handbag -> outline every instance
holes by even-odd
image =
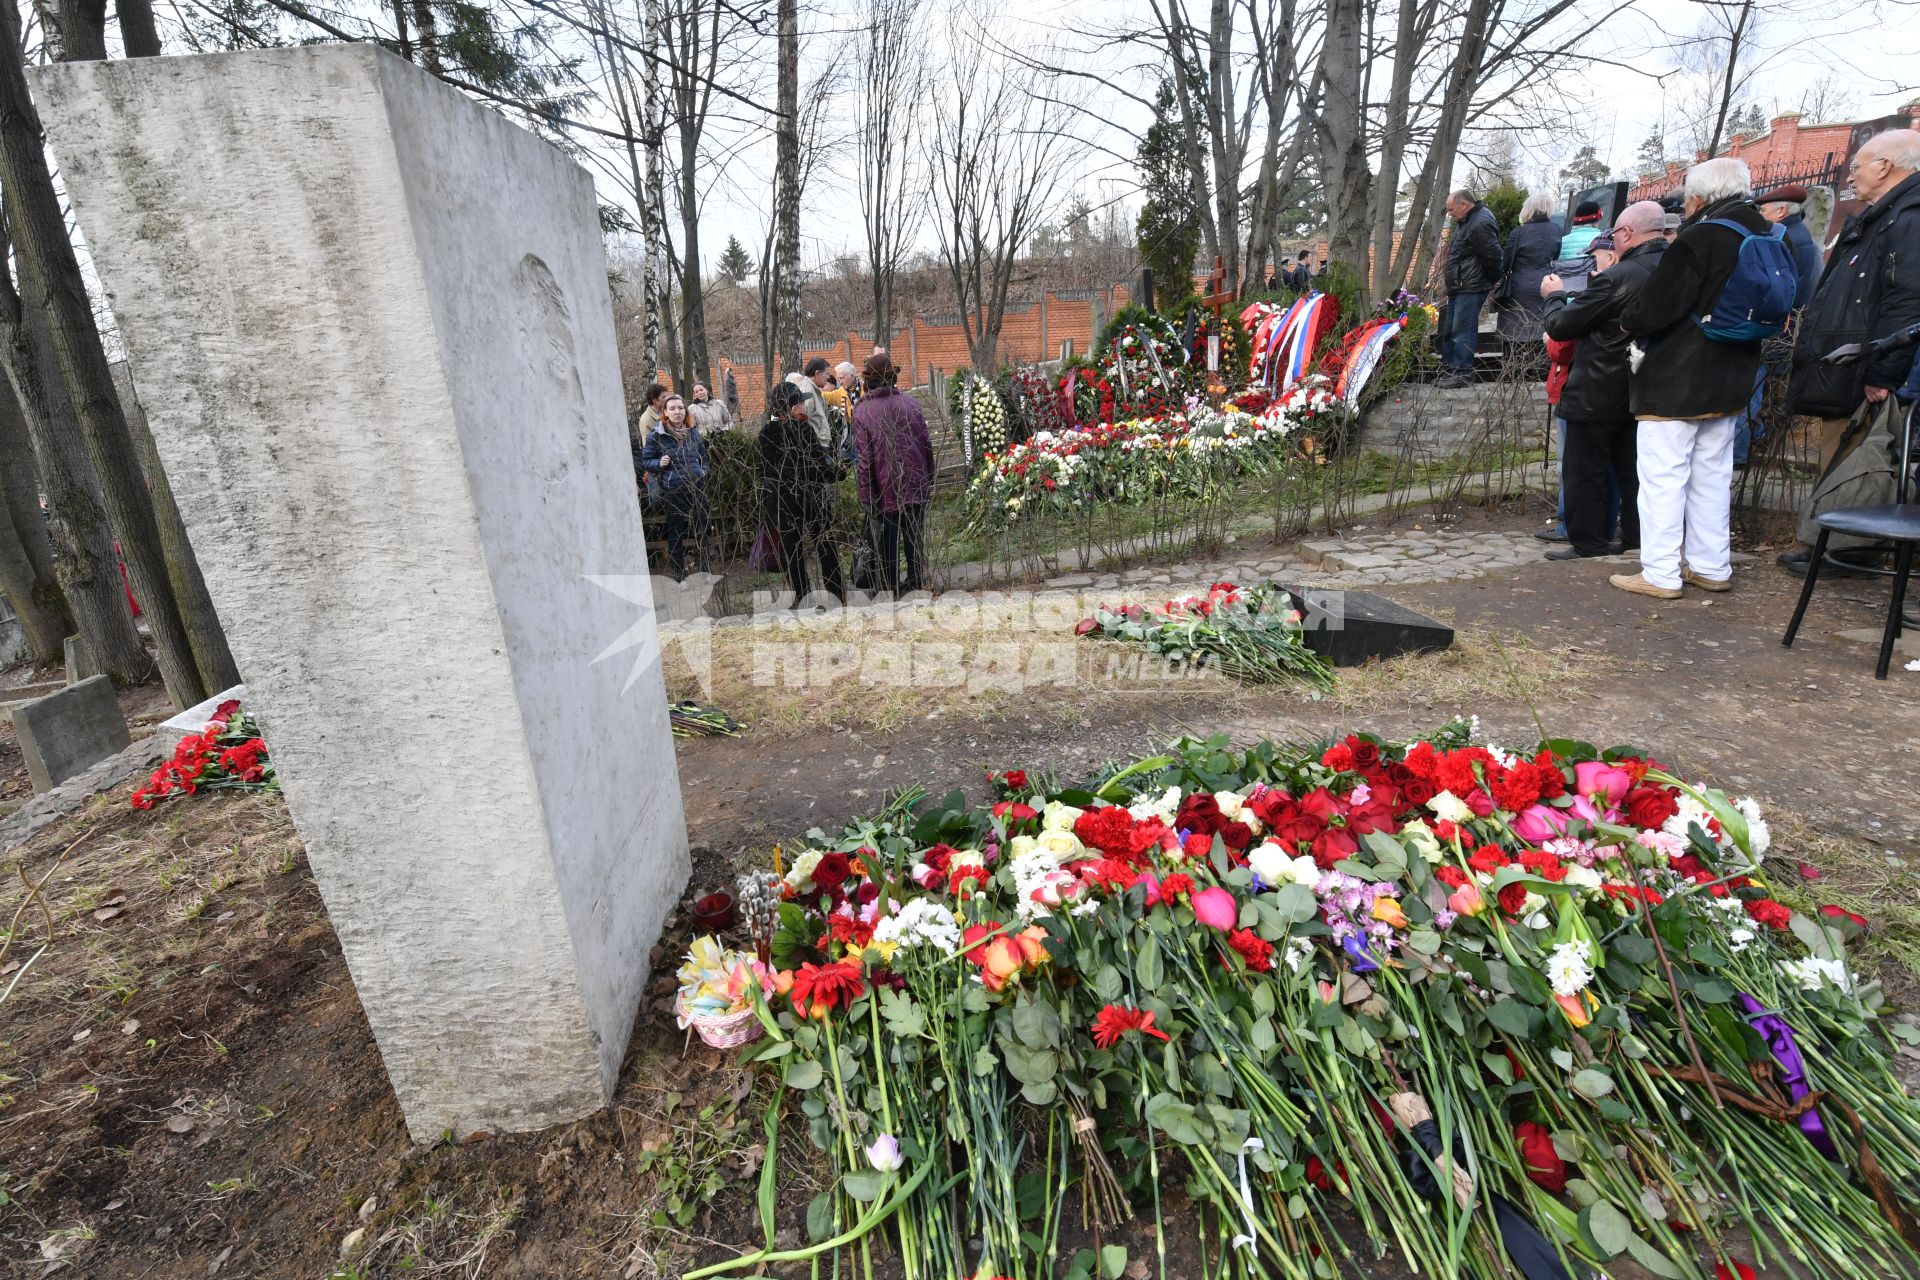
[[[779,573],[783,570],[780,541],[763,517],[759,522],[748,554],[748,567],[754,571]]]

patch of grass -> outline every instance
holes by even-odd
[[[1345,710],[1372,710],[1427,701],[1446,707],[1506,702],[1534,705],[1566,685],[1634,668],[1631,662],[1589,650],[1543,646],[1519,633],[1456,629],[1453,647],[1442,653],[1410,655],[1340,671],[1331,704]]]
[[[1792,812],[1772,808],[1766,813],[1772,841],[1768,862],[1769,882],[1776,898],[1807,914],[1828,903],[1866,917],[1872,925],[1865,937],[1853,945],[1859,954],[1875,962],[1892,998],[1906,1004],[1920,997],[1920,867],[1891,851],[1864,841],[1820,832]],[[1808,882],[1797,873],[1794,864],[1802,862],[1820,871],[1818,880]]]

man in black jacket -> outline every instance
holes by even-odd
[[[1595,269],[1584,292],[1568,295],[1559,276],[1550,274],[1539,285],[1544,303],[1543,323],[1547,335],[1557,340],[1577,340],[1572,367],[1558,406],[1568,428],[1562,462],[1569,546],[1549,552],[1547,558],[1561,560],[1610,554],[1607,536],[1610,473],[1620,492],[1620,542],[1626,551],[1640,547],[1636,497],[1636,424],[1630,408],[1628,338],[1620,324],[1621,314],[1654,273],[1667,247],[1662,232],[1665,213],[1655,201],[1640,201],[1623,210],[1611,234],[1591,243],[1593,248],[1610,248],[1617,258],[1611,267]]]
[[[1452,192],[1445,205],[1455,222],[1444,269],[1444,281],[1448,296],[1441,331],[1441,362],[1445,371],[1436,384],[1443,387],[1465,386],[1471,382],[1481,308],[1500,277],[1502,252],[1497,223],[1492,213],[1465,189]]]
[[[1629,349],[1631,409],[1637,421],[1637,471],[1642,570],[1639,574],[1612,576],[1611,583],[1622,590],[1664,599],[1680,597],[1683,581],[1711,592],[1731,587],[1730,511],[1733,449],[1737,418],[1749,401],[1762,354],[1760,342],[1725,343],[1709,338],[1699,319],[1710,315],[1739,262],[1740,248],[1749,235],[1771,235],[1772,227],[1752,203],[1749,168],[1743,161],[1724,156],[1695,164],[1684,179],[1682,226],[1651,277],[1622,311],[1621,326],[1633,342]]]
[[[1800,319],[1789,390],[1792,412],[1821,418],[1820,457],[1822,473],[1833,460],[1847,424],[1862,401],[1878,404],[1905,381],[1913,358],[1907,350],[1843,365],[1827,365],[1821,358],[1838,346],[1881,339],[1920,321],[1920,131],[1901,129],[1878,134],[1860,147],[1850,168],[1855,195],[1870,205],[1847,224],[1827,257],[1827,265]],[[1782,565],[1803,575],[1810,555],[1804,551],[1780,557]]]

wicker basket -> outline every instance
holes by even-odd
[[[705,1043],[711,1047],[723,1049],[737,1048],[760,1038],[765,1032],[753,1008],[750,1006],[727,1014],[695,1017],[690,1024]]]

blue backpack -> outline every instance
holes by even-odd
[[[1791,252],[1784,240],[1784,225],[1774,224],[1766,235],[1754,233],[1732,220],[1715,218],[1706,223],[1732,229],[1742,237],[1736,265],[1709,313],[1697,320],[1707,339],[1726,344],[1749,344],[1780,333],[1793,308],[1797,285],[1797,274]]]

